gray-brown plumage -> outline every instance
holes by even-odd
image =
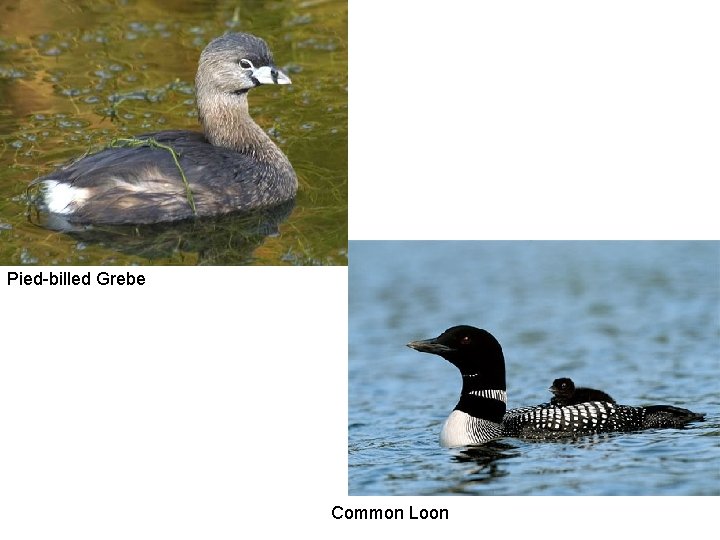
[[[33,182],[40,185],[41,203],[48,212],[60,215],[73,224],[100,224],[153,223],[224,214],[280,204],[293,198],[297,188],[297,179],[289,160],[249,115],[247,92],[260,84],[290,84],[290,79],[275,67],[270,50],[264,40],[248,34],[232,33],[213,39],[201,53],[196,79],[196,98],[200,122],[205,133],[189,131],[166,131],[141,135],[139,139],[152,139],[161,144],[171,146],[179,156],[179,162],[188,181],[196,211],[191,206],[186,187],[170,152],[164,149],[150,146],[110,148],[81,159]]]

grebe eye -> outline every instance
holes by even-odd
[[[244,69],[253,69],[254,67],[252,63],[249,60],[245,59],[239,59],[238,64]]]

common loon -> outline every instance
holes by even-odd
[[[601,391],[590,388],[580,387],[576,388],[572,379],[566,378],[554,379],[552,386],[548,389],[555,395],[549,402],[554,405],[561,406],[573,405],[586,402],[597,401],[616,403],[614,399],[606,393]]]
[[[406,345],[416,350],[439,355],[460,369],[463,382],[460,400],[444,424],[440,439],[441,445],[447,447],[478,445],[503,437],[515,437],[531,439],[548,439],[605,432],[630,431],[649,428],[680,427],[691,421],[704,419],[704,415],[672,406],[660,405],[641,407],[619,405],[609,402],[595,401],[562,407],[546,404],[506,410],[507,401],[504,358],[501,346],[489,332],[470,326],[457,326],[448,329],[437,338],[411,342]]]

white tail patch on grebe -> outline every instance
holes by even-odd
[[[89,189],[85,188],[77,188],[67,184],[53,180],[45,180],[42,184],[48,210],[53,213],[66,215],[71,214],[89,198]]]

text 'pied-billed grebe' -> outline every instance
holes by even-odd
[[[201,53],[196,78],[196,98],[199,118],[205,133],[190,131],[165,131],[141,135],[133,146],[112,147],[81,159],[33,182],[40,187],[40,206],[49,212],[76,224],[137,224],[173,221],[194,217],[213,216],[275,205],[293,199],[297,189],[297,179],[288,159],[251,117],[248,110],[247,92],[260,84],[291,84],[290,79],[275,67],[270,49],[262,39],[243,33],[230,33],[212,40]],[[158,145],[171,147],[177,156],[177,164],[171,151]]]

